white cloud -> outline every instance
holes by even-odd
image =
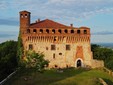
[[[76,21],[80,22],[81,19],[89,18],[94,15],[98,14],[113,13],[113,0],[0,0],[0,9],[1,13],[0,16],[4,21],[5,22],[3,23],[3,20],[2,22],[0,25],[2,24],[2,26],[5,23],[6,24],[13,25],[9,23],[11,23],[16,22],[17,19],[17,23],[19,18],[18,12],[23,10],[27,10],[31,12],[32,18],[33,21],[39,18],[43,19],[47,18],[52,19],[59,22],[66,24],[74,23]],[[106,35],[106,36],[111,36],[111,35],[107,35],[108,34],[110,34],[109,31],[108,33],[99,33],[92,35],[97,37],[93,39],[95,40],[94,41],[98,39],[98,36],[102,36],[103,38],[103,34],[106,34]],[[104,38],[104,39],[100,38],[99,40],[103,40],[107,37],[105,37]],[[8,30],[9,27],[8,26],[6,30]],[[99,28],[101,27],[97,27],[96,29]],[[112,40],[111,37],[109,40]],[[98,34],[100,34],[102,35],[96,35]],[[106,40],[107,43],[108,40]],[[109,41],[110,42],[112,41]]]
[[[27,10],[31,12],[33,17],[41,18],[45,18],[56,19],[56,20],[61,18],[62,19],[66,21],[66,20],[70,21],[75,20],[73,21],[78,20],[80,20],[82,18],[86,18],[96,14],[103,13],[109,13],[113,12],[113,0],[108,0],[110,1],[106,0],[23,0],[25,1],[21,0],[13,0],[9,1],[5,0],[1,0],[0,3],[0,10],[4,8],[6,10],[17,10],[14,12],[18,12],[22,10]],[[15,17],[17,16],[16,14]]]

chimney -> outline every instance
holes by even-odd
[[[38,22],[40,22],[40,19],[38,19]]]
[[[71,27],[73,27],[73,24],[70,24]]]
[[[39,19],[35,21],[37,22],[36,23],[40,22],[40,19]]]

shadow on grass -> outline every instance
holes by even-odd
[[[109,85],[113,85],[113,82],[111,80],[107,79],[102,79]]]
[[[73,68],[70,68],[66,69],[61,69],[59,70],[55,69],[47,70],[42,73],[38,72],[33,69],[22,69],[19,71],[18,71],[16,75],[12,77],[9,81],[8,81],[3,85],[47,85],[52,84],[59,81],[63,80],[70,77],[76,76],[76,75],[86,71],[85,69],[81,68],[77,69]],[[74,85],[76,85],[75,83]]]

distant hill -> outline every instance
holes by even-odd
[[[100,45],[104,47],[111,48],[113,49],[113,43],[91,43],[94,44]]]

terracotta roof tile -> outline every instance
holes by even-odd
[[[34,23],[33,22],[30,26],[30,28],[70,28],[70,26],[67,26],[54,21],[47,19],[45,19],[45,20]],[[71,26],[71,28],[72,28],[72,27]]]

